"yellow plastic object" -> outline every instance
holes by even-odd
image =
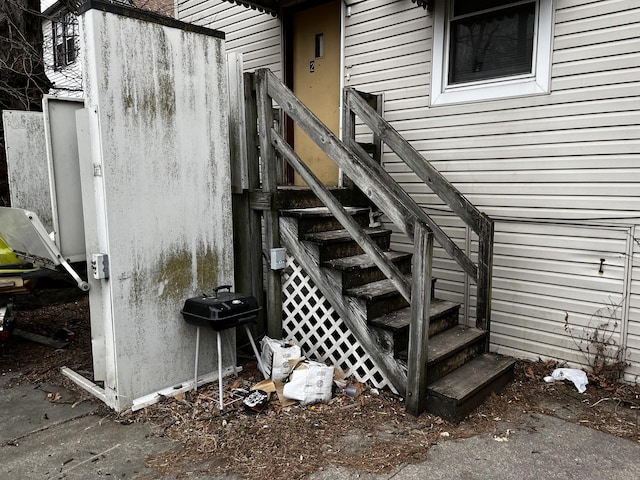
[[[34,268],[31,264],[25,262],[16,256],[14,252],[0,235],[0,275],[19,274],[38,270],[38,267]]]

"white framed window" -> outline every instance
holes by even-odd
[[[434,14],[431,95],[431,105],[477,101],[543,93],[549,93],[550,79],[553,12],[552,0],[487,0],[480,2],[476,0],[438,0]]]
[[[78,33],[78,21],[77,16],[70,12],[61,15],[57,20],[52,22],[52,35],[53,45],[54,67],[57,70],[65,67],[73,63],[77,56],[78,49],[76,40]]]

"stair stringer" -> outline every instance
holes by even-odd
[[[360,344],[396,391],[403,395],[406,389],[407,381],[406,366],[393,357],[393,351],[384,348],[379,344],[378,335],[369,324],[356,299],[343,296],[340,282],[336,282],[324,272],[317,259],[313,245],[298,239],[296,221],[295,219],[281,217],[279,222],[281,240],[288,252],[299,263],[328,301]]]

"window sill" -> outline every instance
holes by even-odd
[[[433,93],[430,103],[433,106],[460,103],[475,102],[488,100],[492,100],[549,93],[548,84],[544,84],[534,79],[518,80],[503,82],[495,82],[488,85],[486,84],[462,87],[456,87],[448,89],[438,94]]]

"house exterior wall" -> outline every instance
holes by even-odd
[[[383,93],[385,118],[478,208],[496,220],[493,290],[492,348],[500,352],[528,358],[553,357],[584,364],[585,328],[598,324],[610,312],[618,320],[613,339],[627,351],[628,360],[636,365],[627,371],[629,380],[638,366],[637,309],[625,310],[628,288],[637,289],[637,266],[632,287],[628,275],[635,258],[627,255],[640,212],[639,121],[637,109],[640,55],[639,27],[640,10],[620,1],[556,1],[550,94],[430,107],[432,16],[406,1],[368,1],[353,3],[345,28],[345,84],[372,93]],[[475,254],[474,237],[455,219],[443,212],[443,204],[388,151],[383,158],[386,170],[442,224],[463,249]],[[438,251],[434,264],[439,296],[466,303],[467,321],[473,322],[474,286],[447,256]],[[405,239],[397,235],[395,245],[405,249]],[[599,258],[605,258],[604,273],[599,272]],[[623,331],[629,331],[625,339],[618,338]]]
[[[281,47],[280,20],[270,15],[220,0],[176,0],[176,17],[183,21],[213,28],[225,32],[226,38],[226,48],[228,52],[238,52],[243,54],[243,62],[245,70],[252,71],[258,68],[270,68],[280,79],[282,70],[281,61]]]
[[[640,220],[640,116],[638,112],[640,85],[640,6],[621,0],[553,0],[552,48],[549,93],[465,103],[431,106],[431,87],[434,16],[408,0],[345,1],[344,36],[344,86],[384,95],[384,117],[476,206],[496,221],[493,291],[492,349],[500,352],[534,359],[543,356],[585,364],[580,344],[585,330],[610,310],[618,319],[613,337],[633,364],[626,377],[633,381],[640,367],[640,298],[637,231]],[[238,39],[227,44],[230,51],[260,52],[265,41],[264,24],[278,24],[272,17],[221,1],[180,0],[177,11],[180,18],[198,23],[204,21]],[[382,156],[385,169],[440,223],[460,247],[473,255],[477,249],[475,236],[388,150]],[[474,286],[451,259],[437,249],[434,265],[438,296],[464,303],[464,321],[474,323]],[[276,65],[273,43],[261,58],[252,57],[251,68]],[[404,237],[394,233],[394,248],[411,249]],[[437,1],[435,15],[444,4]]]

